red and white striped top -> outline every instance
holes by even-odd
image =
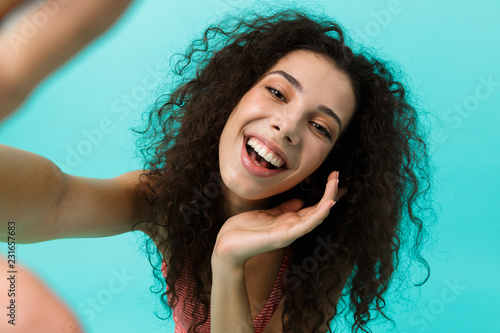
[[[194,280],[187,272],[189,265],[189,258],[186,257],[187,263],[179,278],[176,283],[176,291],[179,298],[178,302],[172,310],[173,316],[175,323],[175,333],[187,333],[190,326],[197,322],[203,318],[203,309],[201,304],[193,317],[192,313],[195,306],[193,302],[194,286]],[[284,258],[279,270],[276,281],[269,298],[266,303],[263,309],[253,321],[254,328],[256,333],[262,333],[266,327],[280,302],[284,293],[284,274],[288,267],[288,259],[291,249],[290,245],[286,250]],[[200,332],[206,333],[210,333],[210,305],[208,311],[209,315],[207,321],[198,327]],[[162,265],[162,273],[165,278],[169,267],[164,261]]]

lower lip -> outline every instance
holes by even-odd
[[[247,172],[252,175],[258,177],[270,177],[282,172],[287,170],[283,168],[275,169],[268,169],[260,166],[256,164],[250,157],[247,152],[246,145],[248,138],[244,137],[242,141],[241,160],[242,164]]]

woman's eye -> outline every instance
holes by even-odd
[[[316,130],[319,132],[323,135],[330,139],[331,137],[329,133],[326,128],[322,126],[317,123],[313,122],[310,123],[316,128]]]
[[[273,95],[278,99],[286,102],[286,100],[284,96],[282,95],[280,91],[274,88],[270,87],[266,87],[272,95]]]

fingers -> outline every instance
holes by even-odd
[[[338,171],[334,171],[329,175],[324,194],[320,201],[316,205],[309,207],[303,209],[298,212],[298,215],[303,218],[307,218],[313,214],[315,214],[319,211],[325,213],[325,209],[330,209],[336,201],[337,194],[338,180]],[[329,206],[327,208],[323,207],[325,205]],[[328,215],[327,213],[325,217]]]
[[[315,228],[328,216],[330,209],[334,204],[333,200],[328,199],[318,203],[316,209],[313,207],[308,207],[299,212],[303,213],[300,219],[290,228],[289,235],[295,239],[302,236],[307,233],[311,231]],[[297,214],[300,216],[302,214]]]
[[[317,209],[319,209],[321,205],[323,205],[325,201],[331,200],[334,204],[336,201],[338,191],[339,173],[338,171],[335,171],[331,173],[330,172],[324,194],[318,205]]]
[[[285,202],[276,207],[272,209],[267,210],[266,212],[274,216],[277,216],[283,213],[288,212],[295,212],[299,210],[303,206],[304,202],[300,199],[295,198]]]
[[[296,226],[295,232],[300,233],[302,235],[312,230],[324,220],[329,214],[331,207],[335,204],[335,200],[338,195],[338,181],[339,183],[338,175],[339,173],[335,171],[329,175],[324,194],[321,200],[314,206],[305,208],[299,211],[298,214],[302,219],[302,222]]]
[[[335,202],[336,202],[347,192],[347,188],[343,187],[344,188],[338,188],[339,178],[339,173],[338,171],[334,171],[329,175],[328,179],[329,183],[331,181],[336,181],[335,190],[335,195],[332,197],[330,198]],[[324,199],[327,194],[326,191],[325,192],[325,196],[323,197]]]
[[[339,179],[339,171],[334,171],[329,175],[324,194],[320,201],[316,205],[300,209],[303,205],[303,201],[298,199],[293,199],[286,202],[273,209],[266,211],[273,215],[277,216],[285,212],[289,212],[293,211],[297,213],[301,221],[292,227],[293,231],[292,232],[297,238],[311,231],[325,219],[329,214],[331,208],[342,195],[347,191],[343,187],[340,191],[338,187]]]
[[[327,180],[327,181],[334,180],[339,178],[339,171],[334,171],[332,172],[331,172]]]

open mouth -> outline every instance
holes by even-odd
[[[281,152],[271,148],[273,144],[266,144],[266,138],[261,139],[258,135],[247,134],[249,135],[245,135],[241,143],[241,163],[248,173],[256,177],[270,177],[278,174],[288,169],[288,165]]]
[[[273,169],[278,169],[278,167],[269,162],[263,157],[257,154],[257,152],[247,143],[246,145],[246,149],[249,156],[252,161],[259,166],[268,169],[275,170]]]
[[[265,142],[260,139],[253,136],[247,136],[244,140],[244,146],[249,159],[256,166],[270,170],[274,170],[287,169],[287,164],[281,155],[268,146]]]

